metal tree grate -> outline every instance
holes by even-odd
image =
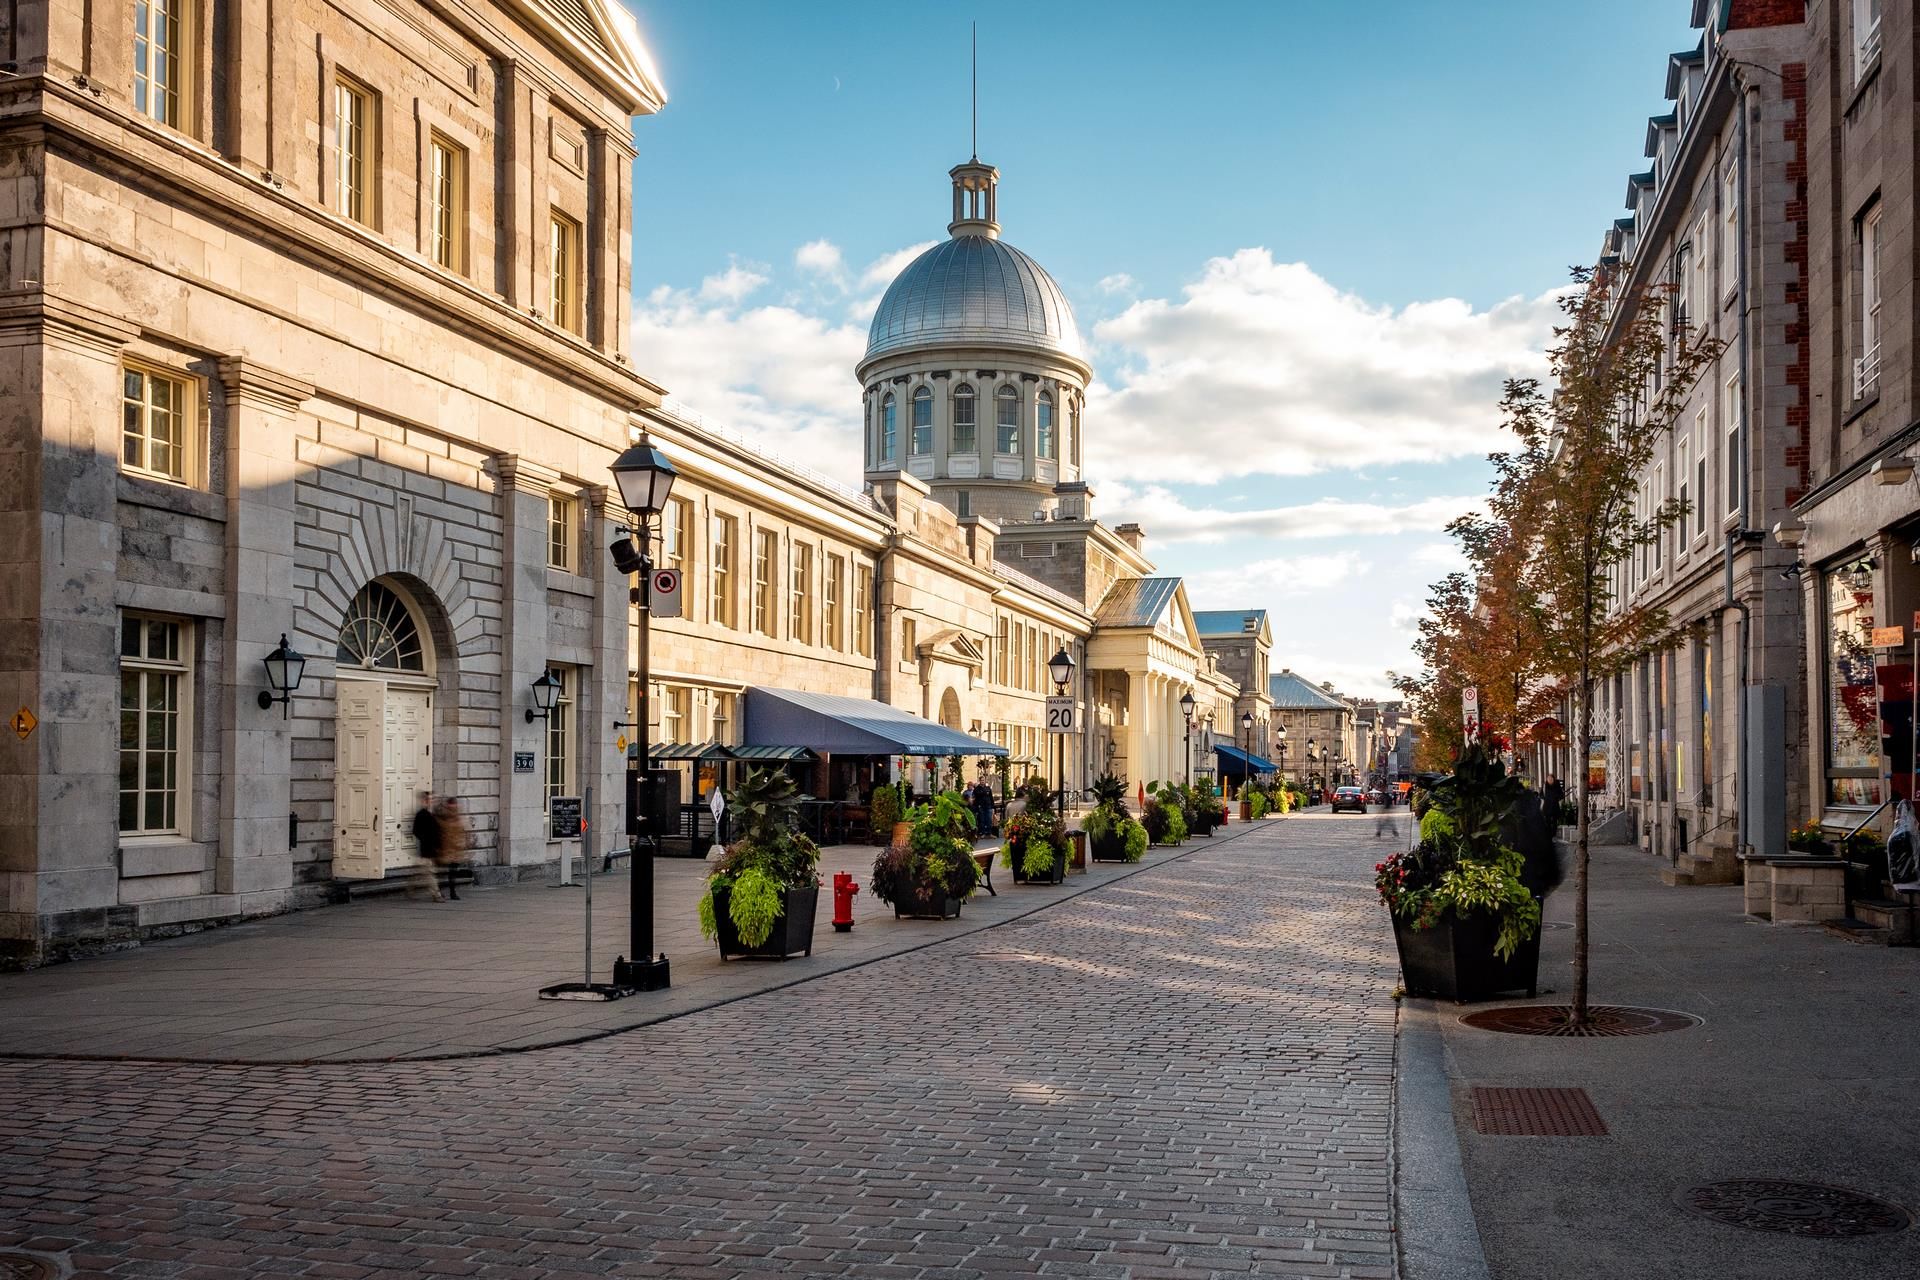
[[[1647,1035],[1699,1026],[1702,1020],[1694,1015],[1666,1010],[1609,1006],[1590,1006],[1588,1026],[1576,1027],[1571,1023],[1571,1007],[1555,1005],[1524,1005],[1504,1007],[1463,1015],[1459,1022],[1474,1028],[1515,1034],[1567,1037],[1612,1037]]]
[[[1608,1130],[1584,1088],[1525,1088],[1473,1087],[1472,1096],[1475,1130],[1482,1135],[1560,1137],[1607,1136]]]
[[[1767,1179],[1749,1179],[1718,1182],[1683,1189],[1675,1197],[1680,1206],[1690,1212],[1721,1224],[1806,1237],[1825,1238],[1886,1234],[1905,1230],[1913,1222],[1910,1212],[1898,1206],[1850,1189],[1821,1184]]]

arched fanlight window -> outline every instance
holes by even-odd
[[[953,430],[952,453],[974,453],[978,451],[977,438],[976,399],[974,390],[970,384],[962,383],[953,389]]]
[[[1037,395],[1036,416],[1036,440],[1038,456],[1042,458],[1057,459],[1054,417],[1054,402],[1051,393],[1043,390]]]
[[[1020,406],[1018,393],[1011,385],[1003,385],[995,392],[996,412],[996,451],[1002,454],[1020,454],[1020,427],[1019,420]]]
[[[889,392],[884,398],[881,411],[881,449],[880,458],[882,462],[892,461],[896,456],[897,436],[897,407],[894,395]]]
[[[913,455],[922,456],[932,453],[933,417],[933,399],[931,390],[924,385],[913,391],[911,402],[911,427],[910,450]]]
[[[339,665],[366,669],[423,672],[425,668],[424,641],[411,611],[396,593],[377,581],[363,587],[349,608],[338,637],[336,659]]]

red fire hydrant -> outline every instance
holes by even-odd
[[[853,898],[860,890],[850,873],[835,873],[833,881],[834,907],[833,928],[840,932],[849,932],[853,927]]]

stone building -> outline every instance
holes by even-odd
[[[1287,668],[1269,677],[1268,688],[1275,724],[1276,752],[1285,777],[1313,787],[1343,785],[1360,759],[1355,704],[1337,694],[1330,683],[1315,684]]]

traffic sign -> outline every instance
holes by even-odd
[[[1046,697],[1046,731],[1050,734],[1069,734],[1076,731],[1076,699],[1071,696],[1055,696]]]
[[[1463,721],[1470,726],[1476,723],[1479,719],[1479,699],[1477,686],[1466,686],[1462,691]]]
[[[657,569],[650,572],[648,603],[651,616],[663,618],[677,618],[682,616],[682,574],[678,569]]]

